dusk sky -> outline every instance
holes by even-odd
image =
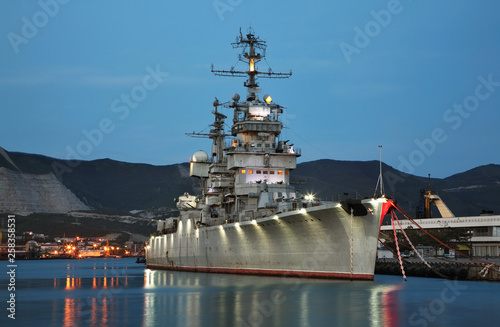
[[[206,131],[213,118],[211,111],[215,96],[223,103],[235,92],[245,96],[244,79],[213,76],[210,70],[212,62],[216,69],[229,69],[236,64],[240,50],[231,48],[241,28],[244,34],[250,25],[261,39],[267,42],[267,60],[256,65],[260,69],[294,73],[290,79],[259,79],[260,87],[284,108],[282,140],[289,140],[302,150],[301,162],[323,159],[377,161],[381,144],[383,161],[394,168],[420,176],[445,177],[490,163],[500,164],[500,2],[496,1],[318,1],[205,0],[201,1],[118,1],[40,0],[40,1],[0,1],[0,88],[1,110],[0,146],[9,151],[33,153],[59,158],[91,160],[106,158],[128,162],[162,165],[186,162],[196,150],[210,150],[210,140],[191,138],[184,133]],[[240,62],[236,69],[246,69]]]

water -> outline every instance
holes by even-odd
[[[440,279],[410,278],[405,283],[401,277],[376,275],[374,282],[359,282],[270,277],[159,271],[145,269],[144,265],[135,263],[135,259],[89,259],[75,260],[17,261],[15,281],[15,320],[8,318],[7,303],[9,296],[7,274],[2,272],[0,283],[0,294],[3,304],[0,325],[37,326],[237,326],[450,326],[497,325],[500,320],[500,283],[463,281],[445,281]]]

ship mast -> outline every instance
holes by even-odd
[[[252,28],[248,28],[248,33],[245,38],[242,33],[240,27],[240,35],[237,37],[236,42],[232,43],[233,48],[243,48],[242,53],[238,56],[240,61],[245,63],[249,66],[247,71],[236,71],[232,66],[230,70],[215,70],[213,64],[211,70],[215,75],[220,76],[243,77],[249,77],[243,84],[248,90],[248,101],[252,101],[256,98],[255,94],[262,91],[258,89],[257,76],[264,78],[289,78],[292,74],[292,72],[288,73],[274,73],[271,68],[266,72],[258,71],[256,64],[265,58],[266,48],[267,47],[266,42],[255,36]]]
[[[214,123],[210,125],[215,129],[211,129],[209,133],[198,133],[194,132],[190,133],[186,133],[186,135],[194,137],[203,138],[209,138],[213,140],[211,155],[211,161],[215,163],[222,163],[223,159],[224,138],[229,135],[224,133],[224,120],[228,117],[218,111],[218,107],[222,104],[220,104],[216,97],[214,103],[213,101],[214,110],[211,111],[214,116]]]
[[[222,103],[215,99],[212,112],[214,119],[209,133],[189,133],[188,135],[196,137],[206,137],[213,140],[210,161],[206,152],[197,151],[190,160],[190,176],[199,177],[206,207],[203,215],[230,219],[245,219],[242,212],[253,212],[260,215],[269,214],[278,206],[273,194],[280,194],[281,199],[295,198],[294,188],[289,185],[289,172],[296,167],[296,157],[300,156],[300,151],[286,141],[276,141],[282,130],[282,123],[278,118],[285,108],[273,102],[270,96],[265,94],[261,101],[256,94],[262,92],[257,81],[259,77],[268,78],[289,78],[291,73],[274,73],[270,68],[268,72],[259,71],[256,64],[265,58],[266,42],[255,36],[251,28],[244,37],[241,32],[232,46],[243,49],[237,58],[248,66],[247,70],[235,70],[233,66],[228,70],[215,70],[212,65],[211,71],[217,76],[242,77],[247,78],[243,85],[248,89],[247,99],[240,102],[240,96],[235,92],[230,101]],[[224,133],[224,120],[228,117],[218,111],[220,105],[234,110],[233,123],[230,135]],[[224,144],[224,138],[231,135],[234,137],[229,144]],[[289,202],[279,202],[281,207],[289,206]]]
[[[377,191],[380,184],[380,196],[383,197],[385,196],[385,192],[383,183],[382,164],[381,153],[382,155],[382,145],[379,145],[379,175],[377,183],[374,194],[374,198],[376,197]]]

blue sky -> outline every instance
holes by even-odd
[[[383,161],[396,168],[421,176],[445,177],[488,163],[500,164],[500,53],[499,1],[358,1],[354,2],[316,1],[205,0],[201,1],[97,1],[40,0],[41,1],[0,1],[0,88],[1,110],[0,145],[7,150],[41,154],[59,158],[78,157],[85,160],[109,158],[121,161],[162,165],[184,162],[198,149],[209,150],[210,140],[190,138],[184,133],[205,130],[212,121],[211,109],[214,97],[226,102],[235,91],[244,96],[243,79],[216,77],[210,71],[211,63],[218,69],[228,69],[236,63],[238,51],[231,48],[241,26],[244,33],[250,24],[257,34],[268,43],[267,61],[259,63],[258,68],[268,70],[267,63],[277,72],[294,71],[289,80],[260,79],[260,86],[275,102],[285,106],[283,139],[289,139],[303,151],[299,162],[328,158],[339,160],[379,160],[378,144],[383,145]]]

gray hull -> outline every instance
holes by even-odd
[[[362,205],[366,210],[366,215],[352,217],[338,203],[326,204],[288,212],[269,217],[237,223],[226,224],[217,226],[195,228],[192,218],[180,221],[176,233],[167,234],[151,237],[146,254],[148,268],[190,271],[309,277],[359,279],[372,280],[373,278],[382,206],[386,199],[362,200]]]

